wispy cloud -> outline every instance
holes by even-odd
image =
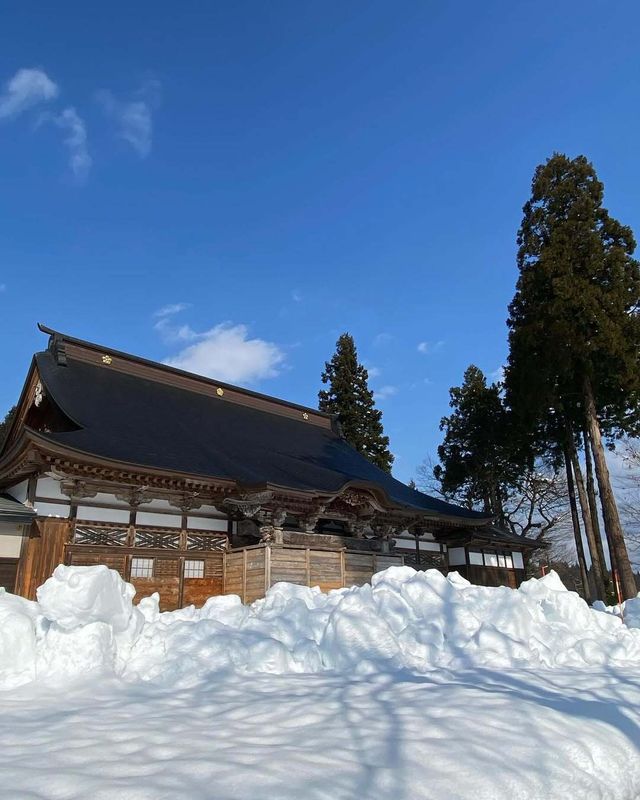
[[[374,337],[373,344],[376,347],[390,343],[393,339],[392,335],[386,332],[381,332]]]
[[[45,72],[39,69],[28,69],[24,68],[17,71],[13,77],[5,84],[4,90],[0,96],[0,119],[9,119],[17,117],[25,111],[35,106],[55,99],[59,93],[58,86],[48,76]]]
[[[186,345],[173,356],[164,361],[167,365],[227,382],[245,384],[277,376],[284,364],[286,354],[275,344],[259,338],[250,338],[247,325],[224,322],[202,332],[197,331],[187,324],[177,324],[173,318],[189,306],[184,303],[175,303],[158,310],[154,315],[156,319],[154,327],[167,343]]]
[[[385,385],[374,391],[374,396],[376,400],[384,400],[389,398],[398,394],[398,387],[391,385]]]
[[[502,365],[491,372],[489,376],[491,381],[500,383],[504,382],[506,366]]]
[[[298,303],[302,302],[303,298],[302,293],[298,290],[294,289],[291,293],[291,297],[292,301]]]
[[[151,153],[153,137],[153,113],[160,105],[161,87],[159,81],[150,79],[144,82],[141,87],[128,98],[124,100],[117,98],[110,90],[102,90],[97,93],[96,98],[107,116],[114,124],[116,128],[116,135],[132,147],[141,158],[145,158]]]
[[[367,366],[366,369],[367,369],[368,377],[371,379],[379,377],[381,375],[382,371],[381,369],[375,366],[370,366],[372,367]]]
[[[172,316],[185,310],[189,308],[189,304],[181,302],[179,303],[169,304],[162,307],[153,313],[154,318],[166,318]]]
[[[85,180],[92,166],[92,159],[88,151],[86,126],[84,121],[73,107],[68,107],[58,114],[46,114],[41,117],[41,122],[50,122],[63,131],[64,135],[63,141],[69,152],[69,167],[75,178],[81,181]]]
[[[439,340],[437,341],[423,341],[418,344],[417,347],[418,352],[424,355],[432,354],[437,352],[441,350],[445,343],[444,340]]]

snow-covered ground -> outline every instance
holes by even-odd
[[[640,797],[640,630],[629,628],[614,614],[591,610],[552,575],[516,590],[473,587],[458,577],[395,567],[374,577],[373,586],[323,593],[282,584],[249,608],[234,598],[214,598],[202,609],[159,614],[153,599],[133,608],[130,588],[106,568],[61,568],[40,591],[38,604],[0,594],[0,786],[0,798],[38,800],[42,798],[246,800],[417,800],[597,798],[635,800]]]

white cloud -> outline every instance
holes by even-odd
[[[49,78],[45,72],[39,69],[20,69],[15,74],[5,85],[4,90],[0,97],[0,119],[8,119],[18,116],[28,109],[42,103],[55,99],[59,93],[58,86]]]
[[[445,343],[442,339],[434,342],[426,341],[421,342],[417,345],[417,349],[419,353],[426,355],[435,353],[442,349]]]
[[[187,324],[176,324],[173,317],[189,307],[187,303],[180,302],[167,305],[157,310],[153,315],[156,320],[154,327],[167,343],[187,345],[174,356],[165,360],[166,364],[194,373],[232,383],[245,383],[276,376],[285,359],[284,353],[273,343],[257,338],[249,339],[247,326],[240,324],[222,323],[204,332],[197,332]]]
[[[293,290],[291,294],[291,298],[294,302],[298,303],[302,302],[303,298],[302,294],[297,290]]]
[[[73,107],[68,107],[58,114],[47,114],[42,117],[41,122],[49,121],[64,132],[65,136],[63,140],[69,152],[69,166],[75,177],[79,180],[85,180],[92,166],[92,159],[88,151],[86,126],[84,121]]]
[[[369,378],[372,379],[380,376],[382,372],[381,369],[375,366],[370,366],[372,367],[366,367],[368,375]]]
[[[153,316],[157,318],[165,318],[174,315],[183,311],[189,308],[189,304],[181,302],[178,303],[166,305],[154,312]]]
[[[257,338],[249,339],[247,326],[240,324],[222,323],[205,332],[197,333],[187,326],[178,329],[180,339],[194,341],[175,356],[164,361],[165,364],[222,381],[234,383],[245,383],[277,376],[285,358],[284,353],[273,343]]]
[[[390,333],[382,332],[375,336],[373,342],[373,346],[378,346],[385,345],[389,343],[393,340],[393,337]]]
[[[397,394],[398,392],[398,387],[391,385],[385,385],[374,391],[374,396],[376,400],[384,400]]]
[[[160,83],[156,80],[147,80],[128,100],[119,100],[111,91],[105,90],[99,91],[96,96],[105,113],[115,124],[118,137],[129,144],[141,158],[147,157],[151,152],[153,136],[153,112],[160,104]]]

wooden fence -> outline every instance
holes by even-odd
[[[305,586],[318,586],[323,591],[367,583],[375,573],[390,566],[398,566],[403,564],[402,556],[314,548],[295,545],[262,544],[229,551],[225,554],[224,575],[224,594],[238,594],[244,602],[249,603],[264,596],[267,590],[276,583],[282,581]]]

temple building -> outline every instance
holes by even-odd
[[[370,463],[346,442],[335,419],[324,413],[83,341],[40,326],[49,339],[47,349],[34,355],[17,409],[0,455],[0,585],[30,599],[59,563],[74,565],[106,564],[135,586],[139,597],[158,591],[163,609],[203,603],[209,595],[238,593],[246,603],[262,597],[272,584],[284,581],[330,589],[365,583],[378,570],[403,563],[422,569],[456,570],[476,584],[517,586],[524,577],[524,560],[532,542],[496,528],[490,517],[417,492]]]

